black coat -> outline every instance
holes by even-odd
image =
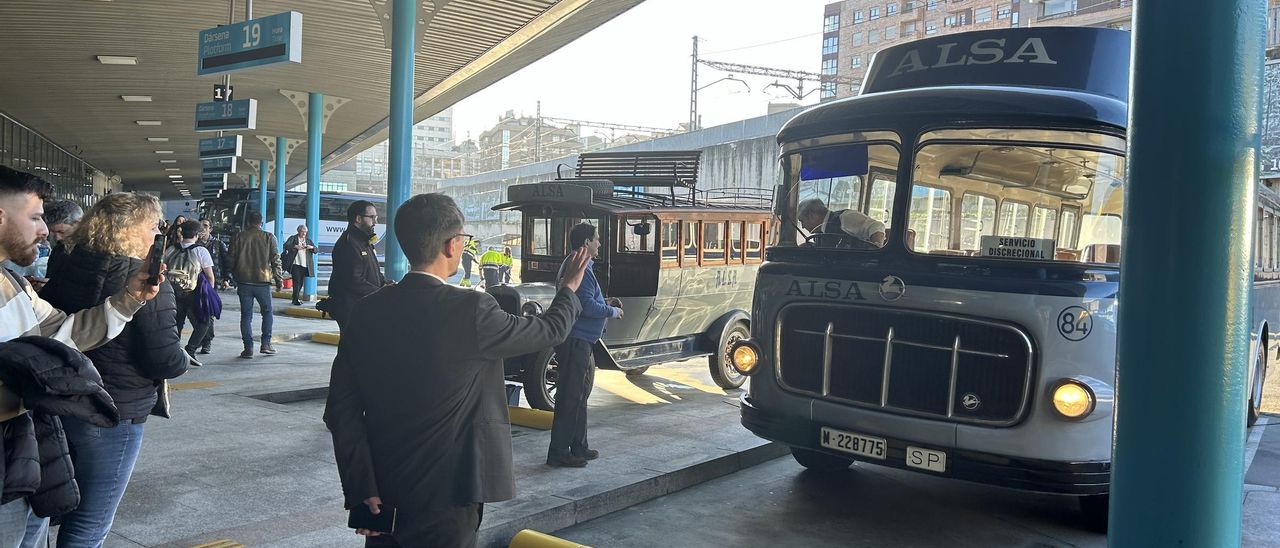
[[[79,496],[66,438],[58,416],[71,416],[101,427],[113,427],[118,423],[119,415],[96,370],[86,356],[55,340],[42,337],[24,337],[0,344],[0,382],[18,394],[29,411],[0,424],[4,455],[2,504],[26,497],[37,515],[44,517],[64,514],[78,506]]]
[[[332,253],[333,266],[328,288],[330,298],[349,309],[354,302],[376,291],[384,285],[384,278],[374,247],[369,241],[370,235],[362,230],[350,225],[336,241]]]
[[[282,266],[285,271],[292,273],[294,267],[294,263],[298,250],[293,247],[298,244],[299,237],[295,234],[286,239],[283,245],[283,251],[281,256]],[[312,265],[315,264],[315,249],[309,250],[307,270],[305,276],[309,277],[313,275],[314,271]],[[314,247],[314,242],[309,238],[304,238],[303,243]],[[293,283],[299,283],[302,281],[298,280]]]
[[[203,242],[197,241],[197,244],[206,248],[209,252],[212,260],[215,280],[220,281],[229,281],[231,277],[231,272],[229,266],[228,253],[228,249],[225,243],[215,237],[211,236],[208,240]]]
[[[176,378],[185,372],[190,359],[183,351],[177,329],[175,295],[168,281],[161,284],[158,296],[140,309],[115,339],[86,353],[102,376],[107,389],[119,409],[121,418],[145,421],[156,401],[157,389],[163,379]],[[51,256],[48,271],[49,281],[39,295],[57,308],[70,314],[96,305],[125,287],[129,278],[142,264],[141,260],[121,256],[101,254],[78,247],[69,252]]]
[[[422,274],[410,273],[398,284],[380,290],[356,303],[334,361],[324,418],[333,436],[337,463],[348,509],[377,494],[386,504],[406,510],[406,516],[419,516],[433,508],[506,500],[515,496],[510,425],[503,379],[503,359],[547,348],[564,341],[581,307],[574,293],[562,288],[544,315],[537,317],[514,316],[504,312],[489,294],[454,287]],[[414,545],[410,523],[395,535],[404,546]]]

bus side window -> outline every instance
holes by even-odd
[[[698,223],[691,221],[684,221],[682,231],[683,241],[682,246],[683,250],[682,267],[698,266],[699,253],[698,238],[699,236]]]
[[[729,223],[729,264],[741,264],[743,261],[743,223],[740,221],[733,221]]]
[[[652,233],[653,223],[650,218],[640,217],[620,217],[617,229],[620,236],[618,244],[618,251],[632,253],[649,253],[653,251],[652,241],[655,237]],[[649,232],[642,235],[636,234],[637,229],[644,231],[641,227],[648,226]]]
[[[1027,236],[1028,220],[1030,209],[1028,204],[1008,200],[1004,200],[1000,205],[997,235],[1003,236],[1022,237]]]
[[[662,223],[661,262],[663,267],[679,266],[679,261],[681,245],[680,236],[680,222],[667,221]]]
[[[725,222],[703,222],[702,225],[703,236],[702,241],[703,257],[702,265],[722,265],[726,262],[725,239]]]
[[[758,263],[762,261],[763,238],[765,233],[765,227],[763,222],[751,222],[746,224],[746,245],[745,258],[747,263]]]

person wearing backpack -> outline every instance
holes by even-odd
[[[193,333],[184,348],[190,359],[191,365],[200,366],[201,364],[195,356],[198,348],[204,341],[208,331],[212,328],[212,318],[200,318],[196,311],[197,285],[199,276],[205,276],[210,285],[214,284],[213,260],[207,248],[197,244],[197,240],[201,227],[198,221],[190,220],[183,223],[179,228],[180,241],[169,247],[166,251],[164,261],[167,266],[167,277],[174,289],[176,300],[178,329],[180,334],[186,320],[190,319],[193,329]]]

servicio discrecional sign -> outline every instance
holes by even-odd
[[[980,256],[1016,259],[1039,260],[1050,260],[1054,258],[1055,240],[1051,239],[983,235],[980,240]]]
[[[227,131],[251,129],[256,129],[257,100],[253,99],[241,99],[243,100],[206,102],[197,104],[195,126],[196,131]]]
[[[239,135],[226,136],[209,138],[199,140],[198,155],[200,159],[229,158],[233,158],[241,155],[243,146],[243,137]]]
[[[291,11],[203,30],[199,32],[198,75],[218,74],[278,63],[300,63],[302,51],[302,13]]]

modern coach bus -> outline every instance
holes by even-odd
[[[346,213],[349,206],[357,200],[365,200],[373,203],[379,212],[380,220],[386,220],[385,196],[373,194],[338,192],[320,192],[319,233],[307,235],[316,243],[318,249],[317,258],[319,287],[325,287],[331,270],[331,254],[334,243],[347,227]],[[248,211],[258,211],[260,201],[258,189],[228,189],[218,198],[202,201],[201,215],[210,218],[220,238],[229,243],[232,236],[243,228]],[[285,216],[283,229],[284,239],[295,234],[297,226],[306,224],[306,192],[285,192]],[[275,191],[269,190],[267,194],[268,204],[263,229],[270,233],[275,230]],[[377,224],[375,230],[378,235],[385,235],[386,224]],[[381,262],[384,245],[380,242],[375,247]]]
[[[800,465],[817,470],[846,469],[854,460],[1004,487],[1076,496],[1090,525],[1106,526],[1113,418],[1117,308],[1125,191],[1129,33],[1112,29],[1051,27],[970,32],[926,39],[887,48],[876,55],[859,96],[814,107],[791,120],[779,133],[782,179],[774,203],[782,234],[759,271],[753,306],[751,337],[730,350],[734,366],[753,377],[741,409],[743,425],[759,436],[787,444]],[[1241,427],[1256,421],[1267,363],[1276,353],[1270,330],[1277,317],[1277,197],[1271,190],[1259,188],[1258,263],[1253,316],[1254,364],[1249,373],[1250,399]],[[850,209],[884,223],[884,244],[844,245],[827,230],[809,234],[798,210],[815,198],[836,214]]]

